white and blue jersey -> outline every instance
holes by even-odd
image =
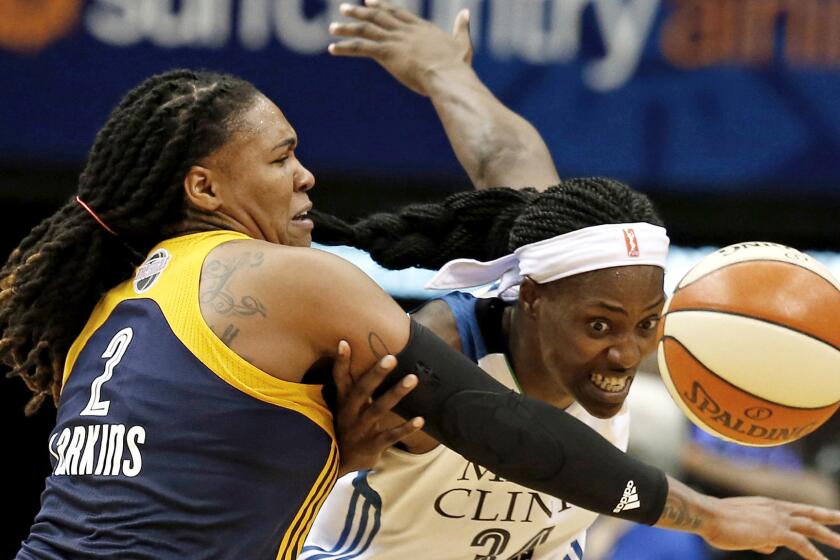
[[[408,558],[433,558],[437,560],[518,560],[529,558],[536,560],[583,560],[586,530],[598,515],[549,495],[536,492],[506,480],[440,445],[427,453],[414,454],[395,448],[388,449],[374,469],[349,474],[340,478],[316,520],[300,556],[302,560],[368,559],[401,560]],[[476,311],[477,299],[468,294],[455,292],[442,298],[450,307],[456,320],[463,352],[497,380],[514,390],[518,389],[505,354],[489,352],[487,341],[481,332]],[[629,418],[625,406],[613,419],[596,419],[575,402],[566,411],[593,428],[619,448],[626,450],[629,431]]]

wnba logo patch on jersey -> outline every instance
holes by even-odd
[[[134,289],[137,294],[141,294],[147,292],[154,284],[160,276],[170,261],[170,255],[166,249],[158,249],[139,267],[133,283]]]

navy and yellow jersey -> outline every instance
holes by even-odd
[[[227,347],[204,322],[199,308],[199,281],[203,260],[212,249],[227,241],[247,238],[239,233],[221,231],[192,234],[168,240],[155,247],[133,278],[106,293],[68,353],[56,426],[49,439],[52,468],[31,533],[18,554],[18,559],[121,558],[295,559],[316,514],[333,485],[338,469],[338,452],[331,415],[319,386],[281,381],[249,363]]]

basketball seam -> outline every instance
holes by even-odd
[[[667,361],[664,355],[665,351],[663,341],[660,339],[657,352],[662,352],[663,356],[660,359],[664,361],[664,366],[665,372],[662,376],[670,394],[675,401],[679,400],[678,404],[690,421],[707,433],[711,434],[728,442],[751,447],[773,447],[779,445],[778,443],[760,443],[753,441],[747,441],[739,440],[730,435],[722,433],[717,427],[694,411],[684,400],[674,384]],[[684,348],[685,347],[676,340],[679,345]],[[666,374],[670,379],[664,379]],[[690,353],[686,348],[686,353]]]
[[[826,283],[837,292],[838,290],[836,286],[822,275],[805,266],[795,263],[773,259],[751,259],[747,260],[731,263],[717,267],[703,274],[685,286],[679,287],[676,288],[673,293],[674,295],[680,291],[689,287],[707,276],[724,269],[741,264],[757,262],[767,262],[787,264],[803,269],[813,274]],[[693,269],[693,268],[685,275],[689,275]],[[694,267],[699,266],[699,263]]]
[[[740,313],[727,311],[716,309],[689,307],[674,310],[670,309],[661,317],[666,320],[668,315],[684,311],[698,311],[721,314],[745,318],[767,323],[776,326],[781,327],[796,333],[807,337],[827,345],[837,351],[840,351],[840,347],[836,346],[831,342],[825,340],[817,336],[800,330],[789,325],[761,317],[757,317]]]
[[[795,410],[814,411],[825,409],[835,405],[836,403],[818,407],[799,407],[770,401],[736,385],[719,375],[715,372],[703,362],[675,337],[670,335],[664,335],[661,340],[670,339],[680,346],[686,353],[712,375],[724,383],[737,391],[744,393],[773,406],[779,406]],[[671,368],[669,365],[669,373]],[[667,354],[666,359],[667,362]]]

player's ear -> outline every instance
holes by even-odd
[[[520,285],[519,290],[519,302],[523,310],[530,316],[534,316],[541,303],[541,299],[539,291],[537,288],[537,283],[530,278],[526,277]]]
[[[215,177],[213,171],[200,165],[193,165],[186,173],[183,184],[186,198],[188,202],[202,210],[210,212],[214,212],[219,209],[222,203],[218,195],[218,186],[215,181]]]

